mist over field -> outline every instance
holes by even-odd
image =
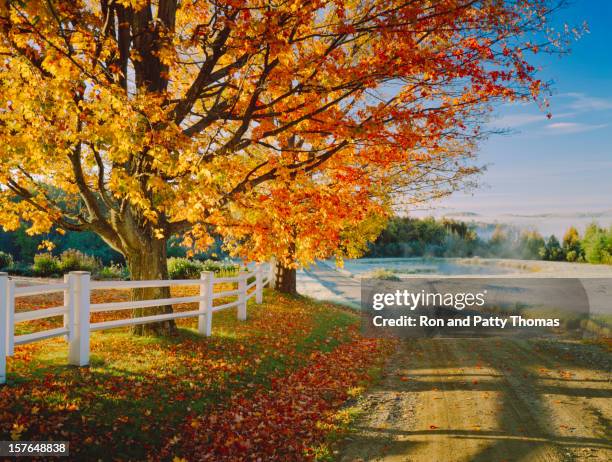
[[[603,227],[609,227],[612,223],[612,209],[600,211],[567,212],[533,213],[505,213],[497,215],[485,212],[481,213],[466,211],[458,211],[454,212],[442,209],[440,210],[414,211],[411,215],[419,217],[432,216],[439,218],[448,218],[465,222],[474,225],[479,236],[484,239],[489,239],[496,226],[486,226],[499,224],[515,227],[521,230],[534,230],[545,236],[553,235],[562,236],[572,225],[582,233],[590,223],[596,222]]]

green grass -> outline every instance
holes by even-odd
[[[348,340],[346,335],[341,334],[351,325],[355,324],[355,314],[350,312],[335,308],[321,311],[314,319],[314,326],[309,335],[305,336],[297,345],[297,350],[303,352],[318,350],[325,352],[331,351],[342,342]],[[331,335],[338,332],[337,336]]]

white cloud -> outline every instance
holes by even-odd
[[[500,117],[493,121],[493,126],[500,128],[515,128],[536,123],[544,123],[549,121],[548,116],[544,113],[541,112],[536,114],[530,113],[509,114]],[[552,113],[552,120],[567,118],[568,117],[572,117],[577,113],[573,112],[564,112],[556,114]]]
[[[573,92],[557,95],[560,97],[566,97],[571,99],[572,101],[567,104],[567,107],[582,112],[606,110],[612,109],[612,99],[603,98],[590,96],[583,93]]]
[[[577,133],[595,130],[603,128],[609,126],[606,124],[591,124],[571,122],[558,122],[556,123],[552,123],[546,126],[546,129],[556,134],[566,134]]]
[[[583,93],[575,92],[569,92],[557,95],[553,97],[552,112],[552,120],[566,119],[587,114],[592,112],[612,110],[612,99],[603,98],[590,96]],[[491,122],[494,127],[511,129],[535,124],[548,122],[547,115],[543,112],[538,113],[528,112],[506,114],[499,117]],[[584,124],[576,122],[556,122],[547,125],[547,129],[560,132],[562,131],[574,133],[602,128],[607,125]],[[564,110],[561,112],[556,112],[555,108]],[[516,107],[521,105],[511,105]]]
[[[539,114],[534,114],[525,113],[521,114],[515,114],[507,115],[500,117],[494,121],[494,126],[502,128],[513,128],[518,127],[537,122],[542,122],[546,120],[546,115],[541,113]]]

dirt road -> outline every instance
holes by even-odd
[[[383,381],[357,404],[364,411],[353,433],[341,444],[339,459],[344,462],[365,461],[491,462],[500,461],[612,461],[612,410],[611,353],[595,345],[546,340],[426,339],[405,341],[389,363]]]

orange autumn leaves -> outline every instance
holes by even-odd
[[[237,322],[234,310],[216,313],[213,320],[214,335],[207,340],[183,330],[178,337],[165,339],[134,338],[122,330],[92,334],[92,362],[89,368],[66,367],[66,345],[60,340],[17,347],[13,358],[9,358],[9,385],[0,388],[0,435],[4,439],[69,440],[73,457],[80,460],[106,458],[110,447],[118,460],[136,460],[181,457],[191,461],[204,451],[231,460],[243,460],[247,444],[252,453],[269,459],[285,451],[289,459],[306,460],[312,448],[324,442],[325,432],[321,430],[346,399],[350,388],[369,381],[368,371],[386,356],[387,343],[360,338],[355,316],[329,305],[309,303],[269,293],[264,305],[250,305],[248,322]],[[195,328],[195,320],[179,320],[179,327]],[[295,441],[290,449],[283,441],[284,436]]]
[[[399,0],[294,0],[272,4],[268,0],[170,1],[3,1],[0,37],[0,138],[0,217],[6,229],[15,229],[21,220],[29,222],[31,234],[56,228],[93,230],[123,254],[137,261],[138,243],[164,240],[177,233],[186,234],[188,242],[202,249],[211,243],[210,231],[222,231],[232,245],[240,247],[247,232],[235,223],[242,216],[258,251],[235,249],[261,261],[275,251],[282,258],[293,244],[285,233],[322,245],[302,244],[298,261],[303,265],[322,255],[349,254],[347,234],[358,236],[360,223],[373,232],[372,216],[386,213],[391,203],[434,197],[455,189],[476,170],[471,160],[482,130],[478,126],[494,101],[537,97],[541,88],[528,54],[562,43],[546,34],[546,19],[554,9],[554,0],[475,2],[460,1],[410,2]],[[304,222],[285,230],[284,221]]]
[[[316,185],[306,178],[292,185],[270,186],[266,192],[260,191],[258,201],[238,202],[232,207],[232,212],[219,221],[218,231],[224,236],[228,250],[247,260],[256,260],[262,255],[274,256],[287,267],[298,267],[307,265],[315,259],[323,259],[332,255],[338,258],[359,256],[369,242],[374,240],[384,225],[384,219],[389,210],[388,204],[382,197],[372,197],[372,191],[364,188],[358,189],[341,181],[324,183],[320,180]]]

